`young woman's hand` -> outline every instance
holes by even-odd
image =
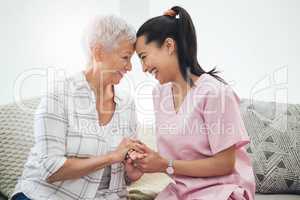
[[[142,172],[146,173],[165,172],[168,166],[168,161],[164,158],[160,156],[160,154],[147,147],[147,146],[143,144],[142,147],[143,150],[147,156],[144,158],[136,160],[137,166]]]

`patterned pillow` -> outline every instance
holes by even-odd
[[[0,172],[0,193],[2,193],[6,196],[10,196],[14,190],[18,177],[22,175],[23,166],[26,160],[31,147],[32,147],[34,142],[33,135],[33,113],[39,102],[39,99],[32,99],[23,102],[23,104],[26,108],[31,110],[25,110],[21,109],[18,105],[14,104],[4,105],[0,106]]]
[[[247,149],[248,152],[252,158],[256,182],[256,191],[260,193],[295,193],[300,194],[300,111],[300,105],[284,104],[280,104],[273,102],[268,102],[252,101],[244,99],[241,102],[241,111],[247,131],[251,139],[251,142]]]

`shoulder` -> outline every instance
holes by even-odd
[[[218,80],[212,76],[208,74],[204,74],[202,78],[203,79],[199,81],[195,87],[196,87],[197,93],[200,93],[205,96],[203,97],[210,98],[216,98],[218,99],[226,97],[233,97],[237,99],[239,102],[239,97],[231,86],[222,82]]]
[[[200,110],[214,110],[226,107],[237,106],[240,104],[240,100],[238,96],[231,86],[220,81],[208,74],[204,74],[204,76],[196,82],[193,100],[196,101],[198,106]]]
[[[73,97],[79,92],[86,91],[88,87],[83,72],[78,72],[74,74],[73,74],[70,76],[65,77],[56,79],[50,83],[48,88],[47,95],[58,97],[64,96]]]
[[[86,84],[85,79],[83,72],[78,72],[68,77],[64,76],[61,78],[55,78],[55,80],[50,82],[47,88],[46,92],[41,98],[40,104],[39,108],[43,108],[47,107],[49,111],[49,107],[60,108],[66,111],[72,107],[77,97],[82,98],[80,97],[85,97],[85,99],[89,99],[90,97],[90,93],[88,92],[88,88]]]

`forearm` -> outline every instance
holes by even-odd
[[[207,158],[199,160],[176,160],[173,162],[174,174],[176,175],[180,175],[194,177],[206,177],[221,176],[230,174],[233,172],[235,164],[235,151],[234,147],[232,147],[212,157]]]
[[[89,158],[68,158],[65,162],[63,166],[56,172],[47,179],[47,182],[51,183],[53,182],[72,179],[77,179],[81,177],[89,174],[112,164],[113,162],[113,157],[111,154],[107,154],[107,155],[91,157]]]
[[[221,176],[231,174],[234,168],[229,162],[225,162],[219,159],[209,158],[206,159],[189,161],[181,160],[175,160],[174,163],[174,174],[176,175],[180,175],[194,177],[204,177]]]

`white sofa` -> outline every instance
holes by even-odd
[[[33,144],[33,133],[32,129],[33,121],[33,113],[40,99],[31,99],[26,101],[22,102],[22,106],[27,108],[28,110],[20,109],[19,105],[13,104],[4,105],[0,106],[0,191],[3,195],[0,195],[0,200],[6,200],[13,190],[18,178],[22,174],[23,165],[27,157],[29,150]],[[263,121],[261,126],[257,121],[254,123],[252,117],[257,115],[252,110],[258,109],[263,110],[264,114],[269,116],[266,120],[270,120],[268,126],[272,121],[272,117],[269,111],[270,109],[265,108],[273,103],[259,103],[259,106],[253,107],[254,105],[248,100],[243,100],[241,106],[242,112],[246,126],[248,127],[254,142],[248,147],[252,149],[252,154],[254,162],[254,169],[259,173],[272,176],[273,174],[265,171],[261,172],[259,167],[266,169],[264,163],[260,163],[259,156],[261,152],[259,148],[264,148],[264,146],[261,147],[255,142],[260,141],[254,133],[256,134],[256,132],[260,134],[267,130],[264,126],[266,121]],[[160,174],[146,174],[138,181],[134,183],[128,188],[131,192],[131,199],[151,199],[168,184],[170,180],[166,175]],[[283,193],[292,191],[299,194],[300,192],[300,171],[293,172],[294,177],[291,177],[295,180],[286,189],[266,187],[269,183],[259,182],[257,190],[269,193],[276,191]],[[290,194],[262,194],[256,193],[256,200],[300,200],[300,195]],[[139,138],[150,146],[155,149],[155,140],[153,130],[152,128],[146,128],[139,130]],[[295,133],[297,134],[294,140],[296,140],[295,152],[300,154],[300,127]],[[146,195],[136,195],[135,191],[141,191]],[[278,180],[278,173],[274,179],[274,181]],[[298,106],[297,108],[300,113],[300,106]],[[247,120],[251,121],[250,126]],[[263,126],[262,130],[258,127]],[[288,173],[285,169],[284,173]],[[274,153],[273,157],[276,158]],[[288,135],[283,137],[289,137]],[[139,196],[140,198],[134,197]]]

